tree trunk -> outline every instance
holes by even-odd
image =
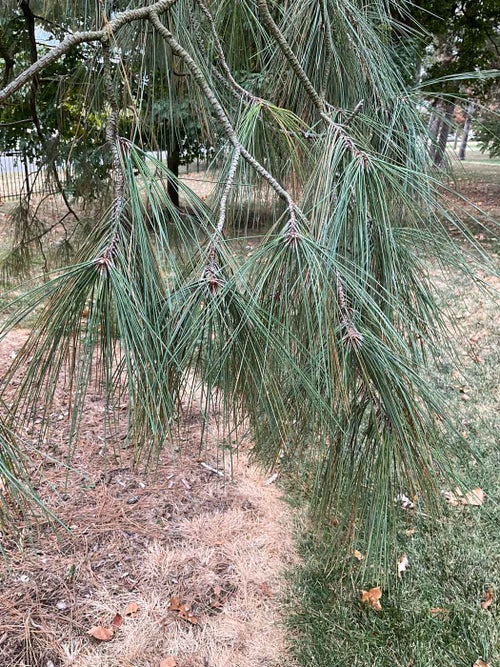
[[[470,102],[467,108],[467,113],[463,133],[462,140],[458,154],[458,160],[465,160],[466,149],[472,120],[472,116],[474,109],[474,104]]]
[[[439,131],[439,135],[437,143],[434,150],[433,159],[435,166],[441,166],[443,163],[446,149],[446,145],[450,127],[453,112],[455,104],[449,102],[445,104],[444,113]]]
[[[428,125],[428,137],[427,141],[430,142],[431,152],[432,154],[434,151],[434,147],[436,142],[440,127],[441,119],[438,113],[434,109],[430,115]]]
[[[180,147],[177,139],[174,139],[173,149],[168,151],[167,164],[168,168],[175,178],[173,179],[169,178],[167,185],[167,193],[174,206],[179,207],[179,189],[177,180],[179,175],[180,157]]]

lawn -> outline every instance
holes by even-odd
[[[486,494],[482,505],[450,505],[443,495],[441,516],[435,521],[425,515],[425,508],[401,508],[397,529],[398,554],[408,557],[409,566],[399,577],[396,561],[391,576],[383,582],[379,610],[361,601],[361,591],[377,587],[382,583],[358,559],[363,554],[350,555],[342,562],[332,565],[328,545],[308,532],[306,520],[299,526],[300,546],[303,564],[295,570],[287,602],[289,638],[291,649],[301,667],[331,667],[343,665],[362,667],[471,667],[498,666],[500,662],[498,606],[500,562],[499,457],[500,406],[499,379],[500,356],[498,295],[479,291],[471,278],[455,271],[448,272],[429,264],[428,268],[439,296],[454,325],[458,327],[456,358],[444,357],[438,360],[433,370],[438,387],[443,394],[460,433],[479,454],[461,463],[461,470],[471,489],[480,487]],[[471,150],[457,175],[462,192],[483,204],[500,220],[500,161],[489,161],[477,151]],[[476,233],[476,238],[495,258],[498,247],[489,225],[484,232]],[[485,285],[493,290],[500,288],[500,279],[488,271],[481,276]]]

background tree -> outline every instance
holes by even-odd
[[[450,430],[435,388],[427,383],[426,359],[438,355],[449,334],[422,265],[421,250],[460,264],[460,253],[449,231],[459,227],[442,203],[423,139],[427,130],[420,116],[418,93],[404,83],[402,54],[396,56],[392,30],[399,30],[384,3],[303,2],[169,0],[109,7],[99,2],[57,4],[40,3],[47,21],[65,16],[65,36],[34,61],[14,64],[0,93],[0,103],[8,104],[38,79],[37,97],[46,72],[73,56],[83,79],[66,78],[68,95],[78,94],[86,118],[106,118],[101,156],[111,165],[112,204],[86,227],[76,258],[19,301],[4,330],[16,325],[40,305],[43,310],[4,382],[25,367],[11,411],[13,421],[29,420],[42,397],[48,416],[54,389],[68,368],[74,397],[70,453],[74,447],[89,382],[98,382],[110,408],[127,398],[130,439],[148,460],[175,437],[176,420],[197,387],[204,412],[218,415],[221,438],[229,438],[250,423],[256,454],[270,467],[280,461],[309,493],[318,526],[332,526],[337,540],[355,538],[380,562],[391,557],[387,541],[397,494],[416,495],[431,509],[439,496],[440,476],[447,473],[449,459],[441,443],[444,430]],[[148,155],[147,149],[168,133],[177,143],[187,128],[178,107],[186,102],[201,143],[220,137],[220,185],[209,204],[202,203],[163,162]],[[231,237],[240,218],[235,208],[249,184],[266,185],[274,194],[266,203],[270,229],[255,253],[243,257]],[[166,193],[158,174],[181,190],[188,206],[180,210]]]
[[[460,160],[464,157],[468,135],[465,131],[465,124],[469,123],[473,107],[486,104],[494,78],[488,77],[464,78],[463,74],[498,69],[498,42],[500,31],[500,11],[496,1],[477,2],[473,0],[435,0],[431,2],[418,2],[407,8],[407,14],[400,7],[396,14],[401,22],[411,28],[414,21],[426,31],[413,34],[410,61],[414,63],[414,70],[417,80],[431,81],[434,98],[429,96],[430,106],[429,126],[434,146],[432,153],[434,161],[438,166],[443,163],[447,138],[454,125],[454,109],[460,107],[464,116]]]

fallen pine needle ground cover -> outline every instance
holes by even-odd
[[[46,505],[72,530],[54,532],[43,522],[36,533],[26,527],[15,542],[5,534],[2,542],[9,561],[0,564],[0,666],[5,667],[271,667],[294,664],[285,654],[284,630],[280,609],[284,570],[297,562],[289,510],[275,484],[266,484],[266,477],[248,462],[248,445],[223,463],[215,434],[204,448],[199,450],[201,416],[195,407],[185,414],[178,443],[165,448],[151,472],[133,466],[134,452],[102,439],[103,405],[99,395],[89,394],[81,432],[69,473],[50,459],[33,459],[33,482]],[[45,453],[62,460],[66,452],[68,394],[61,386],[51,418],[56,426],[44,446]],[[27,332],[15,331],[0,344],[0,356],[3,366],[20,347]],[[35,434],[27,431],[23,436],[29,441]]]

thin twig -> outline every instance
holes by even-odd
[[[342,341],[350,344],[353,348],[358,349],[362,346],[363,339],[362,335],[355,325],[352,318],[352,310],[348,304],[345,292],[344,282],[339,272],[337,270],[337,297],[341,319],[342,331],[343,332]]]
[[[268,5],[267,0],[257,0],[257,4],[265,24],[269,30],[288,61],[292,69],[302,84],[313,105],[318,112],[320,117],[330,126],[334,128],[336,133],[343,137],[344,144],[355,156],[360,158],[365,166],[369,161],[367,154],[357,148],[353,139],[351,138],[342,125],[334,121],[329,114],[333,111],[339,112],[340,110],[333,107],[324,99],[320,95],[316,90],[283,34],[272,17]],[[325,23],[325,30],[329,31]],[[333,43],[330,48],[333,50]]]
[[[363,107],[364,103],[364,100],[360,100],[355,107],[353,111],[343,124],[345,126],[344,127],[350,124],[361,111]]]
[[[292,69],[303,85],[307,93],[314,105],[321,115],[325,114],[326,110],[325,102],[319,95],[284,36],[272,17],[266,0],[257,0],[257,4],[265,25],[271,33],[283,53],[288,61]]]
[[[323,73],[322,82],[321,97],[325,98],[329,78],[334,57],[333,41],[331,37],[329,16],[326,4],[326,0],[320,0],[320,8],[322,16],[322,21],[324,29],[324,40],[326,53],[325,64],[325,68]]]
[[[120,157],[118,130],[118,106],[112,78],[111,69],[110,47],[108,41],[102,41],[102,47],[104,70],[104,83],[106,99],[109,106],[109,110],[105,133],[107,142],[111,151],[113,159],[111,174],[114,187],[114,200],[112,210],[112,217],[113,235],[109,244],[94,262],[100,268],[108,269],[119,243],[119,227],[124,209],[124,188],[125,178]]]
[[[227,200],[230,192],[233,185],[237,167],[241,153],[240,147],[235,147],[233,158],[230,167],[224,190],[221,199],[219,217],[217,228],[217,232],[220,236],[223,231],[225,220]]]
[[[201,462],[200,465],[207,470],[221,477],[225,476],[224,475],[224,472],[219,470],[216,468],[204,462]]]

